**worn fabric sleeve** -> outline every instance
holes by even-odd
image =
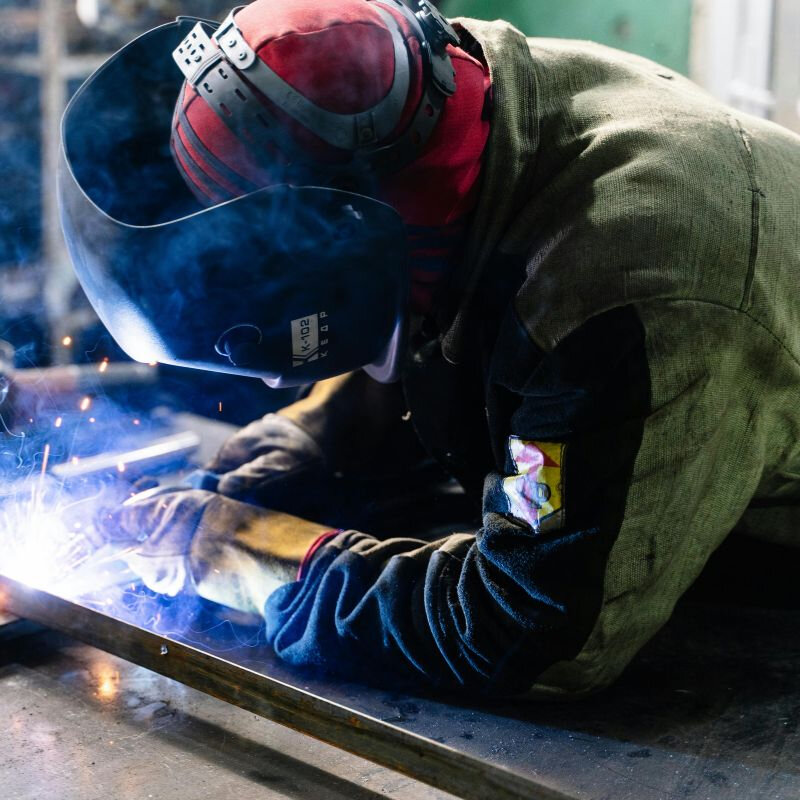
[[[633,460],[637,451],[648,387],[642,330],[631,309],[591,325],[547,357],[529,352],[527,384],[512,390],[500,387],[517,405],[501,435],[507,448],[505,468],[490,473],[485,481],[483,525],[476,534],[454,535],[433,543],[401,538],[381,542],[362,532],[345,531],[318,550],[303,580],[283,587],[270,597],[266,609],[268,636],[278,654],[289,662],[351,676],[361,674],[364,668],[416,675],[441,686],[474,686],[508,693],[527,689],[538,674],[553,663],[578,653],[600,610],[605,560],[619,524]],[[505,333],[505,347],[515,348],[514,336],[527,338],[521,329]],[[615,417],[617,424],[597,432],[604,413]],[[500,383],[513,381],[500,364],[496,378]],[[604,349],[603,369],[597,369],[598,345]]]
[[[431,544],[399,538],[383,542],[353,530],[341,534],[319,549],[303,581],[280,588],[266,603],[268,635],[279,655],[290,662],[351,676],[407,673],[438,685],[508,693],[527,691],[541,674],[588,657],[588,670],[601,685],[605,676],[615,674],[664,620],[637,617],[637,602],[669,608],[696,575],[736,509],[730,508],[712,531],[695,528],[691,514],[714,490],[714,471],[742,448],[738,437],[720,438],[717,395],[729,378],[714,373],[721,346],[726,367],[736,361],[735,346],[716,335],[721,331],[695,329],[698,347],[691,357],[674,346],[687,325],[699,321],[679,311],[667,324],[676,327],[648,336],[637,309],[630,305],[594,317],[548,354],[534,351],[522,326],[511,317],[500,334],[499,347],[519,357],[501,359],[492,367],[497,407],[507,409],[505,469],[491,472],[485,481],[483,524],[475,535],[455,535]],[[658,348],[660,406],[652,407],[649,339],[655,339]],[[721,446],[701,459],[682,445],[689,436]],[[612,593],[621,575],[631,602],[615,617]],[[680,580],[657,581],[677,558],[682,565]],[[684,511],[665,521],[658,498],[674,498],[670,506]],[[577,692],[587,688],[569,668],[564,681]],[[651,547],[653,531],[662,531],[663,542]],[[634,467],[657,464],[656,475]],[[673,369],[671,389],[664,373]],[[648,317],[658,329],[660,315]],[[596,635],[599,627],[616,636]]]
[[[786,469],[787,441],[796,441],[796,426],[787,410],[794,407],[800,368],[771,332],[740,310],[698,301],[656,301],[636,306],[645,331],[652,397],[630,483],[624,516],[606,565],[601,611],[579,655],[556,664],[537,680],[537,690],[575,695],[612,684],[638,651],[669,619],[676,603],[698,576],[712,553],[732,531],[752,501],[769,485],[770,475]],[[735,596],[738,587],[730,585],[731,596]]]

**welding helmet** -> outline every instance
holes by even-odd
[[[404,224],[394,209],[357,191],[335,188],[337,176],[396,169],[415,157],[432,129],[446,98],[454,91],[453,69],[445,49],[456,35],[434,8],[423,0],[417,13],[398,0],[372,3],[391,32],[395,67],[391,89],[377,107],[353,114],[329,112],[309,102],[256,57],[236,25],[235,11],[221,24],[185,17],[152,30],[125,46],[93,74],[75,94],[64,113],[59,190],[62,222],[67,246],[81,284],[99,316],[119,344],[132,358],[264,378],[271,387],[305,384],[363,366],[378,381],[394,380],[404,348],[409,286]],[[170,140],[175,101],[187,80],[239,136],[291,153],[281,115],[302,123],[346,153],[323,174],[325,186],[274,184],[204,208],[196,200],[174,163]],[[425,54],[421,100],[402,131],[387,143],[385,134],[404,109],[409,82],[409,58],[391,8],[417,30]]]

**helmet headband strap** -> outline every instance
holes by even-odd
[[[240,8],[233,9],[210,37],[204,21],[198,22],[173,53],[173,58],[186,79],[235,135],[260,153],[275,147],[290,157],[296,149],[287,133],[253,91],[253,86],[275,105],[332,147],[352,153],[352,159],[343,170],[350,170],[356,163],[383,172],[395,171],[418,157],[434,130],[446,98],[455,91],[452,63],[445,49],[448,43],[459,43],[455,32],[431,4],[421,0],[419,13],[415,14],[400,0],[387,0],[407,19],[421,44],[425,69],[423,95],[410,124],[391,145],[377,146],[399,126],[409,93],[410,81],[409,56],[401,29],[393,16],[378,4],[372,4],[384,21],[392,37],[394,52],[394,78],[389,92],[377,105],[358,114],[339,114],[319,107],[287,83],[259,57],[246,41],[235,21],[235,15]]]

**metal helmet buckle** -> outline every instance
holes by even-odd
[[[430,0],[418,0],[419,11],[415,13],[434,51],[442,52],[448,44],[455,46],[460,45],[460,38],[453,27]]]

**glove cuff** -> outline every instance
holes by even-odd
[[[307,550],[298,568],[296,581],[303,580],[305,573],[318,550],[329,541],[338,535],[344,532],[344,529],[338,529],[327,531],[318,536]]]

